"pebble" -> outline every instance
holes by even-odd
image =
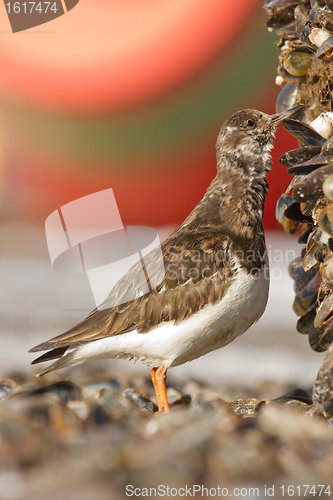
[[[168,386],[171,410],[170,414],[156,414],[157,408],[151,399],[154,395],[152,387],[142,379],[137,385],[145,389],[145,395],[137,388],[129,388],[133,381],[122,374],[121,384],[117,377],[105,375],[81,380],[61,379],[42,385],[31,380],[17,384],[7,384],[11,389],[0,403],[0,466],[4,470],[14,470],[24,488],[17,488],[16,500],[29,498],[55,500],[60,497],[85,499],[88,494],[100,499],[107,500],[106,491],[116,500],[124,498],[126,485],[141,488],[167,484],[175,488],[199,483],[217,485],[222,484],[230,489],[254,482],[264,489],[264,477],[274,477],[275,483],[291,484],[294,469],[300,471],[299,480],[305,484],[309,476],[319,484],[329,484],[333,462],[333,442],[331,404],[327,406],[326,418],[321,407],[311,413],[314,407],[307,391],[267,382],[251,388],[231,386],[209,388],[190,380],[175,380],[175,387]]]

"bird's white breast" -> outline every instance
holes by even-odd
[[[178,324],[167,322],[162,323],[147,333],[141,334],[135,330],[125,333],[91,342],[76,349],[73,360],[73,365],[89,359],[120,358],[137,358],[152,366],[156,367],[163,364],[168,367],[176,366],[199,357],[213,350],[221,348],[246,331],[263,314],[267,301],[269,284],[268,267],[263,267],[255,278],[243,269],[239,269],[226,293],[220,301],[214,305],[208,304],[187,319]]]

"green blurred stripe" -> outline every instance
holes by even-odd
[[[2,107],[5,113],[12,135],[27,146],[67,160],[107,162],[111,160],[123,163],[149,160],[160,155],[171,156],[177,151],[208,136],[221,125],[223,120],[231,113],[247,105],[253,96],[265,91],[265,85],[269,74],[273,74],[276,64],[276,50],[274,46],[274,35],[269,33],[264,25],[265,16],[259,15],[233,44],[231,53],[223,56],[223,60],[216,63],[202,75],[188,82],[162,100],[153,102],[136,109],[104,117],[75,118],[51,115],[11,103],[3,103]]]

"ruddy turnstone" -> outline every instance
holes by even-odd
[[[113,358],[138,358],[152,367],[151,375],[157,398],[159,412],[169,411],[165,383],[168,368],[193,360],[213,350],[223,347],[242,334],[263,315],[268,296],[269,280],[268,263],[262,219],[268,186],[266,176],[271,168],[271,149],[276,130],[282,120],[295,114],[300,106],[279,115],[268,115],[255,110],[244,110],[235,113],[224,122],[217,139],[217,174],[203,198],[178,229],[161,244],[165,272],[155,288],[142,294],[141,267],[137,262],[114,287],[105,302],[80,323],[65,333],[32,348],[30,352],[49,350],[31,364],[57,359],[40,374],[42,375],[56,369],[76,365],[90,359]],[[136,298],[125,303],[121,300],[129,288],[136,291]],[[162,254],[153,250],[150,255],[152,261]]]

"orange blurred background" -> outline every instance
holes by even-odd
[[[70,12],[48,23],[16,34],[11,32],[4,5],[0,5],[0,152],[2,184],[2,212],[6,216],[44,222],[48,215],[62,205],[82,196],[104,189],[113,188],[124,224],[154,226],[180,224],[201,198],[215,174],[215,142],[222,122],[236,110],[248,107],[274,114],[275,101],[280,89],[274,82],[277,64],[276,35],[267,32],[261,0],[240,0],[236,2],[195,0],[103,0],[81,1]],[[273,171],[269,176],[270,192],[266,205],[265,228],[278,228],[274,213],[276,201],[289,182],[289,176],[277,160],[282,153],[298,145],[284,130],[279,130],[276,142]]]

